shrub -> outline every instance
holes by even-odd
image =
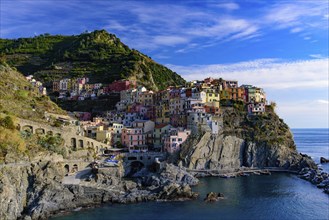
[[[1,118],[0,121],[0,126],[8,129],[12,129],[11,130],[15,129],[15,126],[13,121],[11,117],[9,116],[4,117],[6,118]]]
[[[62,148],[63,143],[63,139],[61,137],[55,136],[41,136],[43,137],[39,137],[38,144],[45,149],[62,155],[64,156],[65,151],[63,147]]]
[[[15,93],[15,98],[19,100],[24,100],[28,98],[28,91],[22,90],[17,90]]]

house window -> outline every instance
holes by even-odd
[[[176,138],[172,138],[172,141],[176,141]]]
[[[178,138],[178,141],[181,142],[182,142],[182,138]]]

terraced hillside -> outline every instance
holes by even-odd
[[[11,66],[15,67],[24,74],[34,74],[34,77],[49,86],[51,81],[67,77],[71,78],[73,77],[88,76],[91,82],[111,83],[115,80],[124,79],[130,79],[134,80],[150,89],[157,90],[162,89],[170,85],[181,85],[185,83],[185,80],[177,74],[169,69],[155,62],[149,57],[136,50],[130,48],[124,44],[114,35],[102,30],[88,33],[83,33],[79,35],[69,36],[43,34],[32,38],[6,39],[0,39],[0,50],[1,58],[5,60]]]

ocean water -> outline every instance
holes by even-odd
[[[63,216],[52,218],[58,220],[87,220],[91,219],[95,220],[110,219],[156,220],[185,219],[190,220],[194,219],[198,220],[209,219],[329,219],[329,196],[310,183],[301,179],[294,175],[273,173],[271,176],[254,176],[225,179],[213,177],[205,178],[201,179],[199,185],[193,188],[200,194],[198,199],[194,201],[174,202],[151,202],[125,205],[115,204],[106,204],[101,207],[79,211]],[[320,156],[329,157],[329,138],[328,129],[293,129],[294,138],[299,152],[305,153],[309,155],[318,163]],[[220,192],[225,195],[225,199],[219,201],[214,203],[205,203],[203,199],[209,191]],[[329,170],[327,165],[322,165],[323,170]]]
[[[320,163],[320,157],[324,157],[328,159],[329,157],[329,129],[292,129],[293,134],[296,146],[297,146],[297,150],[302,153],[307,154],[312,157],[313,160],[321,167],[327,172],[329,172],[329,163],[325,164],[318,164]]]

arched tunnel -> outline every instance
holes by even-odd
[[[132,161],[127,167],[126,165],[125,172],[126,176],[132,176],[139,171],[145,167],[144,163],[143,163],[139,161]]]

